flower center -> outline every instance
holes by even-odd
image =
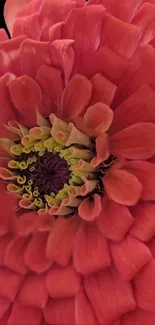
[[[113,161],[113,157],[110,157],[105,161],[95,165],[92,163],[96,157],[95,139],[78,130],[73,123],[67,123],[59,119],[52,113],[48,120],[44,119],[44,125],[39,127],[35,127],[29,130],[20,125],[18,131],[22,140],[14,142],[5,139],[4,144],[9,146],[9,151],[12,157],[8,164],[8,168],[0,168],[0,177],[7,182],[7,190],[14,193],[18,194],[19,200],[19,208],[23,208],[29,210],[33,209],[38,211],[39,214],[47,212],[53,215],[67,215],[74,214],[77,208],[85,197],[90,196],[95,193],[103,194],[104,190],[102,178]],[[23,131],[20,134],[19,129]]]

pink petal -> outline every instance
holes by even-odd
[[[16,114],[10,99],[9,96],[9,92],[7,86],[8,82],[14,79],[16,77],[12,74],[10,73],[6,73],[3,77],[0,78],[0,94],[1,92],[0,101],[1,111],[0,118],[0,122],[2,123],[7,122],[10,120],[15,118],[16,116]]]
[[[120,279],[118,274],[115,270],[111,269],[107,269],[107,270],[99,272],[95,274],[89,276],[84,278],[84,284],[85,290],[89,300],[92,305],[96,315],[99,324],[106,325],[116,320],[123,314],[128,312],[132,310],[136,307],[136,302],[135,302],[131,286],[129,283],[124,282]]]
[[[62,99],[61,109],[62,111],[62,118],[67,121],[71,121],[72,120],[82,113],[84,109],[85,109],[89,102],[91,97],[92,87],[91,82],[85,77],[81,75],[75,75],[69,83],[64,91]]]
[[[73,45],[74,41],[73,40],[63,39],[61,40],[56,40],[51,43],[49,49],[51,57],[52,64],[57,68],[61,70],[65,78],[65,84],[67,84],[71,74],[74,62],[74,54]]]
[[[56,113],[59,115],[58,107],[59,107],[63,91],[64,86],[63,85],[63,80],[61,76],[61,72],[58,70],[52,67],[46,65],[42,65],[38,71],[36,79],[40,85],[42,91],[43,97],[43,99],[45,106],[43,110],[44,115],[47,116],[51,114],[49,113]]]
[[[13,0],[7,0],[5,4],[4,11],[4,15],[7,26],[11,34],[12,32],[13,26],[15,18],[19,10],[27,4],[30,0],[24,0],[18,1],[20,0],[14,0],[14,2],[11,1]]]
[[[140,202],[137,206],[132,209],[132,214],[135,219],[135,221],[130,231],[131,235],[132,235],[142,241],[149,241],[155,234],[155,217],[154,219],[155,211],[155,204],[150,202],[145,202],[147,203]]]
[[[88,108],[84,116],[84,121],[87,128],[91,129],[91,132],[93,136],[103,136],[104,134],[109,128],[112,122],[113,118],[113,112],[106,104],[100,103],[96,103]],[[99,111],[99,115],[98,113]]]
[[[19,289],[20,283],[21,285],[22,277],[16,273],[5,268],[0,267],[0,295],[3,296],[8,299],[12,301],[14,300]]]
[[[152,256],[147,246],[136,239],[130,236],[127,236],[125,240],[123,242],[119,243],[113,243],[111,244],[111,248],[113,260],[118,271],[121,277],[124,281],[131,281],[134,276],[151,260]]]
[[[23,76],[9,83],[9,89],[11,96],[11,98],[14,104],[18,110],[23,116],[22,120],[23,120],[24,125],[31,127],[36,125],[36,115],[37,111],[41,111],[43,103],[42,102],[42,94],[41,90],[39,86],[34,80],[27,76]]]
[[[92,325],[96,325],[98,324],[92,307],[83,289],[81,289],[79,293],[76,295],[75,302],[75,316],[76,324]]]
[[[150,163],[145,161],[127,161],[125,165],[125,169],[129,172],[136,176],[142,185],[143,187],[143,189],[141,197],[142,199],[147,201],[148,200],[154,201],[155,199],[154,185],[155,183],[155,164]]]
[[[96,220],[97,225],[102,234],[106,236],[107,238],[112,240],[117,241],[123,240],[125,236],[129,230],[134,220],[131,215],[128,209],[128,208],[113,201],[105,197],[103,200],[102,204],[103,208],[101,213],[99,217]]]
[[[41,42],[30,39],[23,41],[21,48],[20,49],[20,58],[22,70],[22,74],[25,74],[33,78],[35,78],[38,70],[42,64],[50,64],[51,62],[49,51],[49,43],[47,42]]]
[[[41,308],[44,308],[47,302],[48,298],[48,293],[45,284],[45,276],[43,275],[27,275],[22,283],[22,284],[18,293],[18,300],[25,305],[30,306]]]
[[[15,302],[13,305],[10,317],[7,324],[10,325],[29,325],[27,324],[36,325],[41,325],[42,323],[42,313],[40,309],[26,306],[21,304],[20,302]]]
[[[114,155],[121,155],[126,158],[131,159],[148,159],[152,157],[155,153],[154,149],[155,145],[155,125],[152,123],[138,123],[136,124],[128,127],[112,135],[111,140],[111,153]]]
[[[71,39],[75,40],[74,46],[75,54],[75,61],[76,73],[82,73],[83,69],[89,65],[89,56],[91,57],[96,51],[98,48],[100,43],[100,39],[102,24],[105,14],[105,10],[103,6],[98,5],[96,6],[86,6],[83,8],[78,8],[71,11],[70,15],[68,15],[67,19],[63,28],[63,39]],[[80,20],[80,25],[79,23]]]
[[[39,232],[34,235],[33,236],[25,252],[24,258],[26,266],[27,266],[33,271],[37,273],[41,273],[45,271],[49,268],[52,263],[46,256],[46,253],[45,253],[48,236],[48,233],[44,232]]]
[[[38,41],[40,40],[41,30],[40,32],[39,15],[38,13],[35,13],[31,15],[26,17],[17,17],[15,21],[15,23],[13,29],[13,37],[17,37],[21,35],[25,35],[29,37],[27,38],[31,38],[34,39]]]
[[[100,213],[102,208],[101,203],[101,197],[97,194],[95,194],[90,197],[84,199],[79,206],[78,209],[79,216],[83,219],[87,221],[91,221],[95,219]]]
[[[109,14],[105,16],[103,28],[102,32],[101,45],[105,45],[104,44],[119,54],[127,59],[131,59],[131,58],[139,44],[141,35],[141,31],[140,27],[129,24],[118,19]]]
[[[62,298],[76,296],[79,290],[80,284],[80,277],[72,265],[70,265],[64,268],[60,267],[56,265],[53,265],[51,269],[52,270],[49,270],[46,276],[46,286],[48,290],[49,294],[52,298]],[[59,283],[60,285],[57,284]]]
[[[11,302],[7,299],[1,296],[0,297],[0,318],[4,316],[5,312],[9,309]]]
[[[74,246],[73,261],[77,271],[85,275],[91,273],[99,271],[99,270],[109,266],[111,263],[111,259],[109,253],[108,242],[96,227],[94,223],[82,223],[80,227],[76,236]]]
[[[103,5],[107,8],[110,13],[114,16],[125,21],[130,22],[140,7],[143,1],[144,0],[131,0],[122,2],[122,0],[102,0]]]
[[[4,259],[5,251],[7,247],[11,241],[12,237],[10,234],[9,234],[1,236],[0,237],[0,265],[3,265],[4,261]]]
[[[115,133],[133,124],[143,122],[155,122],[155,113],[154,109],[155,93],[152,88],[148,85],[144,85],[141,87],[134,93],[119,105],[115,111],[113,122],[111,126],[110,131],[111,133]]]
[[[124,315],[122,318],[121,325],[143,325],[141,324],[150,325],[154,325],[155,323],[155,313],[145,311],[139,308],[138,308],[133,311],[129,313]]]
[[[15,74],[16,76],[20,76],[21,74],[21,67],[19,57],[20,52],[20,48],[26,38],[26,36],[23,36],[23,35],[16,38],[8,39],[8,41],[2,42],[0,42],[0,59],[2,63],[0,69],[1,74],[5,74],[7,72]]]
[[[75,300],[74,298],[64,298],[62,299],[50,299],[43,312],[44,312],[44,317],[47,322],[51,325],[56,325],[54,324],[61,325],[73,325],[75,322],[74,308]]]
[[[149,3],[144,3],[142,7],[140,9],[137,14],[132,21],[132,24],[139,26],[142,32],[141,44],[142,43],[149,43],[155,36],[155,22],[154,24],[155,18],[155,6]]]
[[[143,268],[135,278],[134,282],[135,294],[136,300],[139,307],[144,310],[148,311],[155,312],[155,283],[154,279],[155,269],[155,260],[153,259],[152,261]]]
[[[93,86],[92,93],[91,104],[95,104],[97,102],[102,102],[105,104],[110,105],[112,102],[117,86],[114,84],[106,78],[106,77],[99,73],[96,73],[91,80]],[[89,1],[90,3],[90,0]]]
[[[4,265],[14,271],[21,274],[22,275],[26,274],[28,270],[24,263],[24,253],[28,243],[28,238],[22,237],[17,237],[11,241],[7,247],[5,252],[4,261]]]
[[[139,200],[142,192],[142,186],[141,184],[135,176],[123,170],[111,170],[108,175],[104,178],[103,177],[103,181],[105,188],[106,192],[109,196],[111,199],[120,204],[132,206],[136,204]]]
[[[48,258],[53,260],[58,264],[62,266],[66,266],[68,265],[72,255],[73,245],[75,237],[75,235],[79,226],[80,219],[75,216],[72,219],[72,217],[67,219],[63,218],[58,218],[49,237],[47,244],[47,254]]]

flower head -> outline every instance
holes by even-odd
[[[27,325],[64,324],[93,325],[98,324],[139,325],[143,323],[150,325],[155,324],[155,289],[154,285],[155,263],[155,224],[154,220],[155,206],[155,189],[154,185],[155,165],[155,116],[154,103],[155,99],[153,70],[155,59],[154,40],[155,28],[154,24],[155,2],[116,0],[90,0],[86,3],[82,0],[43,0],[15,1],[7,0],[5,8],[5,16],[13,39],[9,39],[1,29],[0,54],[1,58],[0,79],[0,197],[1,203],[0,228],[0,322],[7,325],[22,324]]]

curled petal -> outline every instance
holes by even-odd
[[[96,103],[88,108],[84,116],[84,121],[86,126],[94,136],[103,136],[104,134],[109,128],[112,122],[113,118],[113,111],[106,105],[102,103]]]
[[[98,217],[100,213],[102,208],[101,203],[101,197],[97,194],[95,194],[90,197],[84,199],[79,206],[78,210],[79,216],[83,219],[87,221],[91,221]]]
[[[102,136],[97,137],[95,141],[96,143],[96,156],[92,158],[91,162],[91,166],[93,167],[97,167],[99,164],[108,159],[109,155],[109,145],[108,136],[107,134],[103,134],[105,135],[101,137]]]
[[[20,0],[15,0],[13,3],[12,0],[7,0],[5,4],[4,11],[4,15],[7,26],[10,32],[11,33],[12,33],[14,21],[15,21],[15,18],[19,10],[23,8],[26,4],[30,2],[30,0],[24,0],[18,1]]]

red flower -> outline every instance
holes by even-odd
[[[90,0],[86,3],[82,0],[46,0],[14,1],[8,0],[5,9],[5,16],[13,38],[9,40],[2,29],[0,33],[0,53],[1,59],[0,76],[0,198],[1,202],[0,229],[0,324],[13,325],[82,324],[155,325],[155,202],[155,158],[155,112],[154,108],[155,96],[154,67],[155,63],[154,32],[155,1],[129,0]]]

